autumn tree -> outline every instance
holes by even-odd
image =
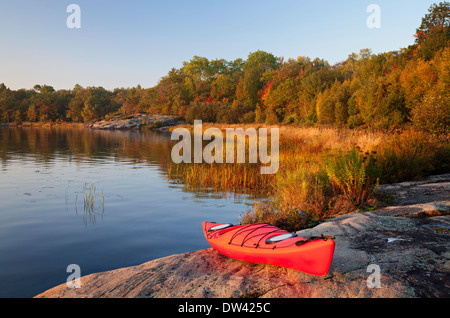
[[[72,91],[73,96],[68,104],[68,108],[65,116],[73,122],[83,122],[84,120],[82,115],[82,111],[84,107],[84,103],[86,99],[85,95],[86,91],[84,88],[77,84]]]
[[[446,1],[436,4],[432,4],[428,12],[422,20],[420,27],[416,31],[416,43],[420,56],[426,60],[432,59],[435,53],[447,45],[447,44],[450,39],[450,3]]]
[[[411,114],[411,119],[415,127],[421,130],[433,133],[444,134],[450,132],[450,47],[448,47],[436,55],[431,65],[427,65],[427,71],[431,73],[428,77],[425,76],[419,84],[428,88],[419,93],[417,102],[410,101]],[[426,79],[432,77],[431,83],[426,82]]]
[[[278,68],[279,62],[277,58],[272,54],[260,50],[253,53],[250,53],[243,67],[243,75],[242,79],[238,84],[240,87],[242,94],[237,96],[238,98],[237,102],[240,102],[246,104],[254,109],[260,101],[258,94],[261,89],[263,88],[266,83],[263,79],[263,74],[267,72]]]

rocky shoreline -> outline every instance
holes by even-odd
[[[92,129],[106,129],[129,130],[136,130],[140,129],[144,127],[155,129],[162,129],[173,126],[177,125],[181,122],[179,118],[175,116],[163,115],[156,115],[136,114],[126,118],[122,118],[118,116],[92,123],[86,123],[85,126]]]
[[[116,116],[98,121],[94,122],[82,123],[56,122],[34,122],[8,123],[0,124],[0,127],[10,128],[11,127],[83,127],[92,129],[107,130],[138,130],[142,128],[155,129],[162,130],[183,123],[179,116],[150,114],[134,114],[126,117],[120,116]]]
[[[442,298],[450,296],[450,173],[419,181],[380,186],[378,192],[391,200],[389,206],[374,211],[355,213],[331,219],[313,228],[297,232],[301,236],[306,237],[324,234],[335,236],[336,249],[329,275],[322,277],[317,277],[279,267],[241,262],[226,257],[211,249],[176,255],[150,261],[141,265],[88,275],[81,278],[82,288],[70,290],[65,283],[39,294],[36,298],[204,298],[363,298]],[[373,268],[368,265],[376,265],[380,270],[379,288],[369,288],[368,282]]]

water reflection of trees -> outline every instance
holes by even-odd
[[[171,147],[178,141],[171,141],[171,132],[151,131],[93,130],[81,127],[77,128],[51,128],[13,127],[11,128],[0,128],[0,161],[3,169],[7,168],[11,160],[34,161],[51,169],[54,163],[61,160],[75,162],[79,164],[87,163],[99,165],[116,161],[131,164],[148,164],[158,169],[169,181],[169,187],[175,187],[192,194],[198,199],[211,198],[225,198],[232,199],[236,202],[247,201],[248,198],[255,199],[254,195],[246,191],[225,192],[212,189],[187,186],[183,180],[175,176],[168,176],[168,167],[171,162]]]
[[[167,170],[167,160],[170,160],[171,142],[169,133],[150,131],[146,132],[132,131],[91,130],[84,128],[2,128],[0,132],[0,160],[3,166],[7,166],[11,159],[19,157],[31,157],[38,162],[51,165],[56,159],[65,159],[79,163],[96,161],[99,165],[104,160],[124,161],[130,163],[149,163],[157,166],[163,171]]]

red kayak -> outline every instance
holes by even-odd
[[[208,222],[203,222],[204,235],[213,248],[222,254],[231,258],[248,262],[268,264],[292,269],[306,273],[319,276],[324,276],[328,273],[334,253],[335,243],[332,237],[315,237],[307,239],[297,236],[297,234],[288,232],[271,225],[258,223],[249,225],[241,225],[235,226],[231,224],[220,224]]]

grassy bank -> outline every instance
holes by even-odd
[[[216,191],[260,194],[270,198],[267,200],[255,202],[254,207],[245,213],[241,219],[242,223],[260,222],[273,224],[291,230],[298,230],[326,219],[330,217],[365,209],[372,209],[382,204],[374,192],[378,184],[420,179],[432,174],[450,172],[450,136],[438,136],[412,130],[405,130],[389,132],[326,128],[284,126],[280,128],[280,169],[276,175],[260,175],[260,164],[177,164],[169,163],[169,177],[182,179],[190,188],[209,188]],[[222,129],[239,127],[231,125],[204,125],[203,129],[214,127]],[[250,126],[238,126],[245,129]],[[260,125],[255,127],[270,127]]]

